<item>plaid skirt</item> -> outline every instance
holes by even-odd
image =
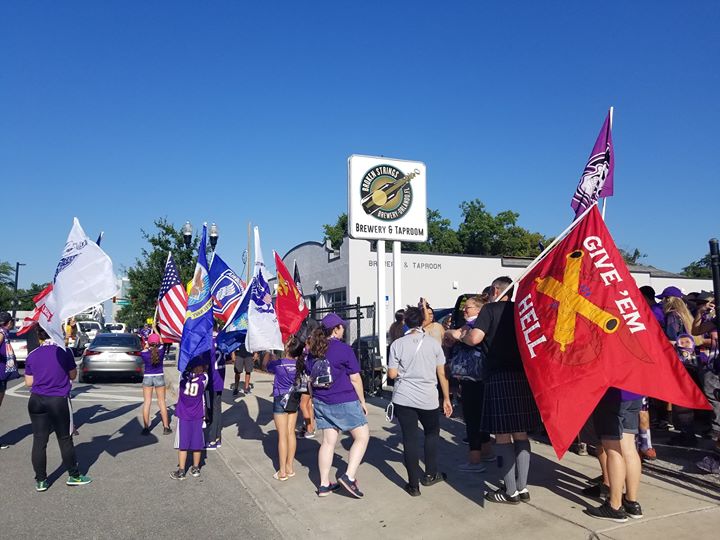
[[[530,432],[535,430],[541,425],[541,418],[524,371],[496,373],[487,377],[484,382],[484,392],[482,430],[494,434],[503,434],[521,432]]]

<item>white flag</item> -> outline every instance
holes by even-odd
[[[62,322],[66,319],[103,302],[118,293],[111,260],[98,245],[87,237],[77,218],[75,219],[53,279],[53,288],[47,297],[41,311],[38,322],[56,344],[64,348],[65,342],[63,337]]]
[[[264,263],[261,247],[258,227],[254,227],[255,253],[255,264],[253,277],[249,285],[250,299],[248,311],[248,328],[246,342],[246,349],[250,352],[270,350],[280,350],[284,349],[276,312],[272,303],[272,296],[270,287],[265,277],[268,273]]]

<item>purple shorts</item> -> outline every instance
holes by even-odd
[[[205,444],[203,430],[203,419],[191,420],[178,419],[178,423],[175,434],[175,448],[179,450],[186,450],[199,451],[205,449]]]

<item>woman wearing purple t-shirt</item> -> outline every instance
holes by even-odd
[[[143,388],[143,414],[144,428],[141,434],[146,435],[150,435],[150,411],[152,400],[153,388],[155,390],[163,426],[163,435],[172,434],[169,424],[166,402],[166,386],[164,377],[163,362],[165,350],[161,346],[161,341],[158,334],[153,333],[148,336],[146,348],[141,353],[144,365]]]
[[[69,474],[66,484],[70,486],[84,485],[92,482],[89,477],[81,475],[77,464],[72,436],[73,430],[70,398],[71,381],[76,377],[77,372],[74,358],[69,349],[63,349],[52,342],[42,328],[38,328],[38,337],[43,341],[42,345],[31,352],[26,359],[25,370],[25,384],[30,388],[31,396],[28,403],[28,409],[32,425],[33,443],[31,458],[35,474],[37,492],[48,490],[46,464],[47,460],[46,449],[51,429],[55,432],[59,445],[63,463]]]
[[[293,395],[299,374],[303,368],[303,354],[304,344],[293,335],[288,340],[285,347],[285,357],[267,362],[266,370],[274,375],[273,390],[273,416],[278,436],[279,469],[273,476],[276,480],[284,481],[291,477],[295,476],[294,467],[294,460],[296,448],[296,439],[294,431],[299,403],[299,395]]]
[[[309,346],[308,371],[312,374],[312,365],[321,359],[325,359],[329,362],[332,381],[329,387],[322,388],[312,387],[314,409],[317,428],[322,431],[322,440],[318,457],[320,484],[317,493],[320,497],[326,496],[340,487],[337,483],[330,483],[329,475],[340,431],[349,431],[354,440],[350,449],[346,473],[338,477],[338,482],[352,495],[357,498],[363,497],[363,493],[359,490],[355,476],[366,450],[369,439],[369,429],[366,418],[367,414],[359,363],[354,351],[342,340],[344,335],[346,322],[334,313],[330,313],[321,320],[321,327],[313,331],[308,342]]]

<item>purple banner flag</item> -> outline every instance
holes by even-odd
[[[571,202],[571,206],[575,212],[576,218],[601,197],[613,196],[614,158],[614,151],[612,141],[610,119],[610,113],[608,113],[591,153]]]

